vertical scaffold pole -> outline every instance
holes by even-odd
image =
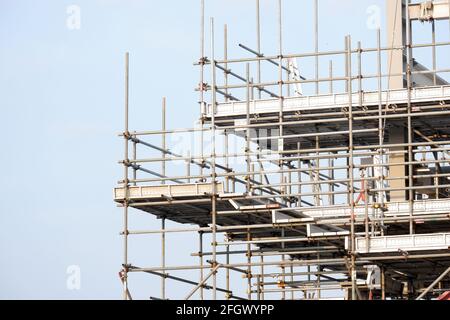
[[[161,266],[164,271],[163,272],[164,276],[161,277],[161,296],[162,300],[166,300],[166,279],[165,274],[166,276],[166,271],[164,270],[166,266],[166,234],[165,230],[166,224],[166,219],[164,216],[161,221],[161,228],[163,232],[161,234]]]
[[[203,261],[203,233],[201,230],[199,233],[199,255],[200,273],[200,279],[199,283],[203,283],[204,278],[203,269],[204,262]],[[200,300],[204,300],[204,286],[201,286],[199,290],[200,294]]]
[[[320,90],[319,89],[319,54],[318,56],[319,50],[319,45],[318,41],[319,33],[319,7],[318,0],[314,0],[314,36],[315,58],[315,94],[318,95]]]
[[[352,84],[352,49],[351,37],[349,34],[347,37],[347,60],[348,88],[348,115],[349,137],[349,196],[351,211],[351,257],[351,271],[352,293],[352,301],[357,299],[356,287],[355,244],[355,225],[354,212],[355,208],[354,195],[354,162],[353,131],[353,117]]]
[[[165,134],[166,128],[166,97],[163,97],[162,100],[161,126],[162,128],[162,152],[161,152],[163,160],[161,164],[161,168],[162,176],[166,178],[166,160],[165,162],[166,156],[166,132]],[[162,184],[166,184],[165,180],[162,180]]]
[[[229,98],[228,93],[229,95],[228,86],[228,64],[229,63],[225,62],[224,67],[225,69],[224,74],[225,94],[225,102],[229,102]],[[226,23],[224,26],[224,60],[227,61],[228,59],[228,27]]]
[[[256,49],[259,54],[261,53],[261,32],[260,11],[260,0],[256,0],[256,29],[257,45],[257,49]],[[258,93],[258,99],[261,99],[261,90],[259,90],[259,86],[261,83],[261,60],[257,60],[257,73]]]
[[[205,92],[207,89],[205,82],[205,65],[206,61],[205,52],[205,1],[201,0],[201,19],[200,28],[201,32],[200,37],[200,56],[201,54],[200,63],[200,82],[199,86],[200,98],[199,105],[200,103],[200,111],[201,115],[200,124],[201,128],[200,137],[200,151],[201,157],[200,176],[203,177],[205,160],[204,157],[204,119],[206,115]]]
[[[226,300],[230,300],[230,295],[231,297],[230,290],[230,269],[228,268],[226,268],[226,288],[227,292],[226,296]],[[229,265],[230,263],[230,247],[228,244],[226,247],[226,264]]]
[[[166,131],[166,97],[163,97],[162,102],[161,124],[162,130],[162,158],[163,158],[161,170],[162,170],[162,177],[166,177]],[[163,232],[161,234],[161,264],[162,268],[165,268],[166,252],[165,253],[166,245],[166,233],[164,232],[165,228],[166,218],[162,216],[161,224],[161,228]],[[161,299],[164,300],[166,299],[166,282],[165,271],[163,271],[164,275],[161,279]],[[167,183],[163,179],[162,184]]]
[[[377,68],[378,90],[378,115],[379,143],[378,141],[380,147],[379,152],[379,161],[382,166],[384,163],[384,158],[383,154],[384,152],[383,148],[384,140],[384,122],[382,116],[383,116],[382,93],[383,88],[382,87],[383,80],[382,79],[382,64],[381,41],[381,31],[379,28],[377,31]],[[379,191],[377,200],[380,204],[380,208],[384,208],[384,195],[383,191]],[[384,174],[381,174],[379,178],[380,179],[379,184],[384,189]],[[377,209],[380,213],[382,219],[384,215],[383,210]],[[374,223],[372,220],[372,232],[374,232]],[[381,235],[384,235],[384,230],[385,229],[381,228]],[[384,169],[377,169],[383,173]],[[380,224],[383,228],[383,219]]]
[[[211,168],[212,200],[212,248],[213,252],[211,268],[213,280],[213,300],[217,300],[217,271],[216,267],[217,263],[217,224],[216,220],[217,216],[216,205],[217,196],[216,183],[216,145],[215,115],[217,106],[216,97],[216,63],[214,49],[215,51],[214,32],[214,18],[211,18],[210,22],[211,36],[211,83],[211,98],[212,102],[211,117],[211,164],[212,162]]]
[[[129,53],[127,52],[125,56],[125,107],[124,140],[124,204],[123,221],[124,225],[123,236],[124,236],[123,241],[124,250],[123,263],[123,299],[128,300],[128,242],[128,208],[129,186],[128,171],[129,161],[128,157],[129,129]]]
[[[412,86],[411,71],[412,73],[412,48],[411,27],[411,23],[409,15],[409,10],[406,10],[406,51],[407,58],[406,69],[407,91],[407,111],[408,117],[407,119],[408,143],[408,193],[409,213],[410,219],[409,224],[409,228],[410,234],[414,234],[414,221],[413,217],[414,205],[413,174],[413,166],[412,162],[414,161],[413,149],[412,145],[413,141],[412,114],[411,92]],[[407,7],[410,3],[410,0],[407,1]]]
[[[278,148],[277,152],[284,150],[283,127],[284,118],[283,113],[284,106],[283,87],[283,25],[282,16],[283,18],[282,9],[282,0],[278,0],[278,29],[279,55],[278,78],[279,86],[278,84],[279,96],[279,131]],[[281,171],[280,176],[280,184],[282,185],[284,182],[283,161],[279,160],[278,164]]]
[[[250,181],[251,177],[250,173],[251,169],[250,146],[250,91],[250,65],[248,62],[246,65],[246,113],[246,126],[247,126],[245,138],[246,138],[246,145],[245,150],[247,167],[246,190],[247,194],[251,196],[251,186]],[[251,244],[247,244],[247,253],[246,251],[248,265],[247,272],[247,296],[248,300],[252,300],[251,289],[252,289],[251,284]],[[247,231],[247,241],[251,241],[251,234],[249,228]],[[247,220],[247,224],[250,224],[250,215],[248,215]]]

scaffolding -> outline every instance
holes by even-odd
[[[228,29],[224,28],[223,58],[216,55],[214,19],[210,19],[209,58],[205,46],[205,5],[201,0],[201,57],[195,65],[200,68],[199,95],[200,123],[198,127],[166,129],[166,100],[163,99],[162,129],[148,131],[129,131],[128,82],[129,58],[126,54],[125,127],[120,135],[124,142],[123,178],[114,190],[114,199],[123,209],[123,237],[124,255],[121,275],[124,299],[132,299],[128,284],[131,274],[139,272],[161,277],[161,299],[167,299],[166,281],[177,281],[193,286],[184,298],[205,299],[204,291],[208,290],[214,299],[246,299],[261,300],[277,297],[284,299],[430,299],[450,290],[449,268],[450,260],[450,87],[445,79],[450,69],[439,67],[436,50],[450,46],[450,42],[437,42],[435,23],[450,18],[450,0],[418,3],[402,0],[387,1],[387,21],[388,45],[382,45],[380,29],[376,33],[376,47],[364,48],[361,42],[354,46],[350,35],[344,38],[342,50],[319,52],[319,3],[314,0],[315,51],[308,53],[289,54],[283,50],[283,2],[278,0],[278,47],[273,55],[264,55],[261,50],[260,3],[256,0],[256,48],[238,44],[249,56],[238,59],[228,59]],[[198,234],[198,248],[190,255],[199,259],[196,265],[166,265],[166,236],[169,232]],[[136,235],[161,235],[161,264],[156,266],[135,266],[128,255],[129,239]],[[130,209],[146,212],[161,220],[161,230],[129,230]],[[413,43],[413,23],[430,23],[432,27],[432,43]],[[414,49],[429,48],[432,52],[431,70],[414,59]],[[168,145],[167,136],[184,135],[195,147],[175,148]],[[230,281],[230,273],[236,273],[244,281],[245,295],[239,296]],[[307,59],[314,59],[314,77],[303,76],[301,67]],[[273,65],[272,81],[263,80],[263,65]],[[320,61],[328,59],[329,76],[320,76]],[[190,279],[184,275],[189,271],[198,271],[198,279]],[[180,223],[180,228],[166,228],[166,221]],[[365,72],[367,63],[375,66],[376,72]],[[204,236],[211,237],[210,245],[205,243]],[[302,89],[312,85],[311,93]],[[369,80],[375,87],[366,86]]]

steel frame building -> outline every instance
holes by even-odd
[[[123,178],[114,190],[114,199],[124,210],[124,257],[122,273],[124,299],[132,299],[128,285],[131,273],[142,272],[161,277],[161,299],[167,299],[166,281],[179,281],[193,286],[184,298],[205,298],[204,291],[210,290],[213,299],[264,299],[276,295],[283,299],[307,299],[338,298],[326,292],[338,293],[344,299],[410,299],[433,298],[450,289],[450,158],[450,87],[444,79],[450,69],[438,69],[436,48],[449,46],[450,42],[436,42],[435,22],[449,19],[450,1],[429,1],[418,3],[402,0],[387,0],[388,45],[383,45],[378,30],[376,47],[365,49],[359,41],[355,48],[349,35],[342,50],[318,52],[318,4],[315,0],[315,52],[290,55],[283,51],[283,26],[282,1],[278,0],[279,47],[274,55],[261,54],[260,7],[256,0],[256,48],[239,45],[253,56],[239,59],[229,59],[226,26],[223,58],[218,58],[215,51],[214,19],[210,25],[210,50],[206,56],[204,0],[201,4],[201,57],[197,64],[200,70],[200,128],[166,129],[165,98],[161,130],[136,132],[129,129],[128,112],[128,53],[126,57],[126,94],[124,140]],[[198,265],[168,266],[165,261],[166,233],[189,232],[199,236]],[[128,254],[130,236],[161,234],[161,266],[134,266]],[[167,144],[167,137],[175,134],[192,134],[199,138],[200,153],[195,154],[177,154]],[[149,213],[162,221],[161,230],[130,230],[128,224],[130,208]],[[432,43],[412,43],[412,25],[419,22],[432,24]],[[432,69],[427,69],[413,58],[414,49],[429,48],[432,52]],[[300,75],[296,63],[309,58],[315,60],[315,77],[308,79]],[[230,273],[238,273],[246,287],[246,296],[238,296],[229,283]],[[262,64],[273,65],[277,77],[271,81],[263,81]],[[319,59],[329,58],[329,76],[320,76]],[[198,271],[199,278],[194,280],[172,273]],[[166,220],[193,226],[166,229]],[[305,96],[301,91],[301,85],[312,85],[315,93]],[[376,73],[364,73],[363,63],[373,63]],[[333,63],[343,61],[345,73],[338,74]],[[154,153],[153,157],[139,158],[141,148]],[[367,79],[376,83],[376,88],[368,90],[365,86]],[[229,146],[232,139],[243,147],[236,151]],[[225,288],[218,285],[218,277],[225,277]],[[204,243],[205,234],[212,238],[210,247]],[[324,85],[328,85],[328,93],[320,92]],[[161,145],[148,141],[161,138]],[[240,75],[236,70],[246,70]]]

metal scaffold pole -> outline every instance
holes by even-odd
[[[256,0],[256,49],[257,53],[261,54],[261,28],[260,7],[260,0]],[[259,59],[257,62],[257,83],[261,83],[262,79],[261,65],[261,61]],[[261,89],[260,91],[258,87],[258,99],[261,99]]]
[[[127,301],[129,297],[128,292],[128,201],[129,192],[128,171],[128,164],[124,163],[124,193],[125,197],[123,209],[123,221],[124,225],[123,234],[123,246],[124,250],[123,257],[123,299]],[[124,135],[124,158],[125,162],[129,161],[128,160],[129,124],[129,53],[127,52],[125,56],[125,112]]]
[[[211,214],[212,216],[212,243],[213,253],[211,266],[213,282],[213,300],[217,300],[217,270],[216,266],[218,265],[216,251],[217,253],[217,201],[216,178],[216,136],[215,123],[216,101],[216,64],[214,50],[215,52],[214,31],[214,19],[211,18],[210,22],[211,62],[211,104],[212,108],[211,131],[211,160],[212,164],[211,169],[212,210]]]
[[[353,107],[352,72],[352,48],[351,37],[349,34],[346,39],[348,52],[347,55],[348,62],[347,63],[348,85],[348,97],[349,105],[348,109],[349,129],[349,171],[348,169],[349,177],[349,203],[351,215],[350,220],[351,228],[350,232],[351,236],[351,246],[350,250],[351,258],[351,271],[352,293],[352,300],[357,300],[357,285],[356,283],[357,279],[355,260],[356,259],[355,252],[356,247],[355,244],[356,239],[355,232],[355,221],[354,214],[355,210],[354,191],[354,160],[353,137]]]

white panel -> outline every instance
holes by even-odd
[[[447,250],[450,246],[450,233],[439,233],[435,234],[423,234],[407,235],[389,236],[369,238],[369,250],[367,250],[367,238],[356,238],[356,251],[359,253],[370,253],[393,252],[406,251],[404,252],[415,251],[442,250]]]
[[[171,197],[188,196],[201,196],[212,193],[212,185],[209,183],[203,183],[201,184],[189,184],[167,185],[145,186],[131,186],[128,188],[129,194],[129,198],[134,199],[159,198],[163,196]],[[114,200],[124,200],[124,188],[114,188]],[[224,188],[222,183],[216,183],[216,191],[218,194],[223,193]]]

